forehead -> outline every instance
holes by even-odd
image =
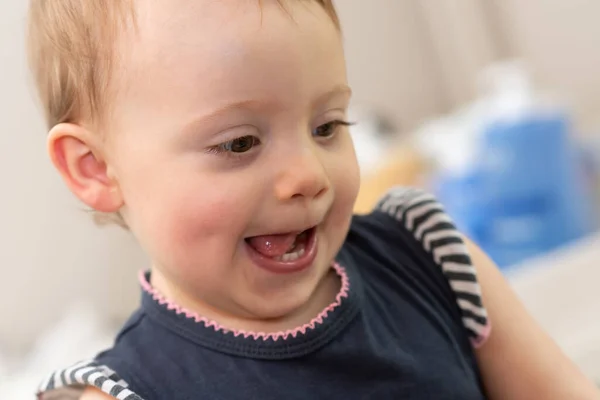
[[[153,0],[137,2],[137,28],[127,59],[125,70],[129,104],[136,104],[131,113],[151,105],[156,112],[177,110],[182,113],[210,104],[252,100],[262,96],[284,100],[287,94],[289,100],[320,95],[318,91],[345,83],[346,79],[343,52],[339,32],[331,19],[316,1],[295,1],[286,3],[285,9],[275,0]]]

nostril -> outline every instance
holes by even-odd
[[[327,193],[328,189],[329,188],[325,187],[321,189],[315,196],[315,198],[317,198],[321,197]]]
[[[307,193],[297,193],[293,195],[292,196],[293,199],[304,198],[315,198],[313,199],[319,198],[326,194],[328,190],[327,188],[322,188],[315,193],[313,194],[307,195]]]

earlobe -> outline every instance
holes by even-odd
[[[83,127],[79,125],[68,123],[63,123],[54,127],[49,133],[47,145],[50,157],[54,165],[71,191],[84,203],[95,210],[106,213],[117,212],[123,205],[122,195],[117,182],[108,174],[108,166],[101,152],[102,148],[100,139]]]

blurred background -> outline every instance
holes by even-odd
[[[355,210],[366,213],[381,194],[393,185],[416,185],[436,193],[460,227],[493,257],[532,313],[588,375],[600,381],[600,236],[596,234],[600,212],[600,24],[600,3],[595,0],[470,0],[435,2],[412,0],[346,0],[337,2],[345,37],[350,80],[355,94],[351,118],[359,123],[352,129],[363,174],[363,186]],[[0,136],[0,209],[3,215],[0,236],[0,399],[26,399],[46,372],[90,356],[111,343],[113,333],[138,303],[137,271],[149,264],[132,238],[117,228],[98,228],[61,183],[45,154],[45,130],[26,69],[24,40],[26,0],[3,0],[0,4],[0,117],[3,132]]]

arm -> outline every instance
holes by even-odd
[[[115,398],[105,393],[100,391],[99,389],[92,387],[87,387],[80,398],[80,400],[114,400]]]
[[[477,350],[477,356],[488,396],[492,399],[509,399],[516,400],[535,399],[558,400],[568,399],[575,400],[600,400],[600,392],[562,352],[555,342],[540,328],[526,310],[492,261],[475,245],[467,239],[466,243],[477,271],[483,294],[483,299],[493,325],[492,333],[486,343]]]

